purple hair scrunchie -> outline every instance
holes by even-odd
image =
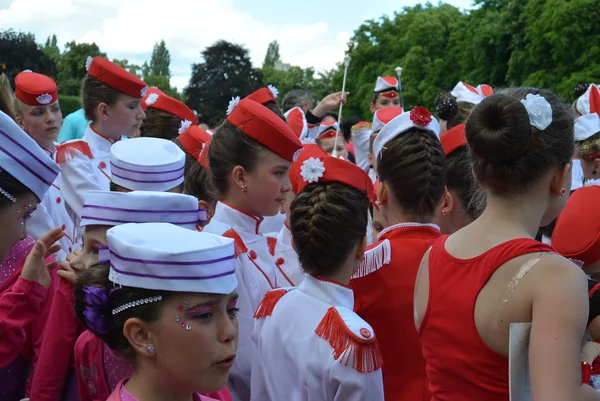
[[[85,293],[85,301],[86,305],[83,312],[85,318],[89,329],[99,334],[106,334],[108,331],[108,322],[106,318],[108,314],[108,294],[105,289],[93,286],[84,286],[83,289]]]

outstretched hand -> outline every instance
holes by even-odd
[[[337,92],[328,95],[324,98],[321,101],[315,108],[312,112],[315,116],[321,118],[325,116],[328,112],[337,110],[340,106],[341,103],[346,104],[347,96],[351,93],[346,92],[342,96],[342,92]]]
[[[46,264],[46,259],[53,254],[61,249],[57,242],[65,235],[61,228],[55,228],[45,234],[37,240],[26,259],[22,270],[21,277],[25,279],[40,283],[47,289],[51,284],[50,270],[59,264],[55,261]]]

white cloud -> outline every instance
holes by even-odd
[[[313,22],[309,24],[278,25],[236,9],[232,0],[171,0],[166,3],[162,0],[71,0],[12,0],[6,9],[0,9],[0,26],[33,32],[41,43],[48,35],[56,34],[61,45],[72,40],[80,42],[94,42],[112,58],[126,58],[135,62],[145,60],[156,42],[164,38],[171,53],[172,84],[181,89],[187,84],[191,64],[200,61],[200,51],[217,40],[223,39],[244,45],[249,49],[254,65],[261,66],[268,44],[273,40],[278,40],[283,62],[304,67],[314,66],[318,70],[333,68],[343,57],[350,35],[346,32],[334,32],[326,22]]]

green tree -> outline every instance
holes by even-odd
[[[61,56],[58,66],[58,77],[57,84],[60,89],[61,94],[77,96],[80,94],[82,80],[87,73],[85,66],[88,55],[92,57],[99,56],[106,57],[106,54],[102,53],[99,48],[95,43],[77,43],[73,41],[65,44],[65,49]]]
[[[51,35],[53,36],[48,37],[45,43],[41,48],[42,51],[56,63],[58,63],[60,59],[60,50],[57,43],[57,39],[56,35]]]
[[[113,59],[112,62],[120,66],[129,72],[141,78],[142,78],[141,71],[142,71],[142,67],[138,66],[139,65],[132,64],[126,59]]]
[[[159,41],[161,42],[155,44],[153,50],[150,62],[150,65],[146,64],[143,68],[144,76],[150,75],[167,77],[169,80],[171,76],[170,67],[170,54],[167,48],[164,40]]]
[[[57,68],[56,64],[47,54],[40,50],[34,39],[34,35],[28,33],[18,32],[10,30],[0,31],[0,64],[6,64],[6,73],[10,81],[14,86],[14,77],[22,71],[27,69],[56,78],[57,74]]]
[[[279,51],[280,47],[278,42],[276,40],[270,43],[269,43],[263,64],[263,69],[269,67],[275,67],[276,62],[280,61],[280,55]]]

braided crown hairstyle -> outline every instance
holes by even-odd
[[[444,153],[440,141],[433,132],[412,128],[388,142],[382,151],[377,164],[377,170],[380,182],[385,182],[389,187],[402,208],[416,222],[430,222],[434,215],[436,207],[442,197],[446,183],[446,163]]]
[[[300,193],[291,204],[291,212],[290,225],[292,236],[299,260],[305,273],[323,276],[334,273],[343,263],[357,244],[364,239],[367,228],[369,200],[365,193],[354,188],[340,183],[311,184]]]

